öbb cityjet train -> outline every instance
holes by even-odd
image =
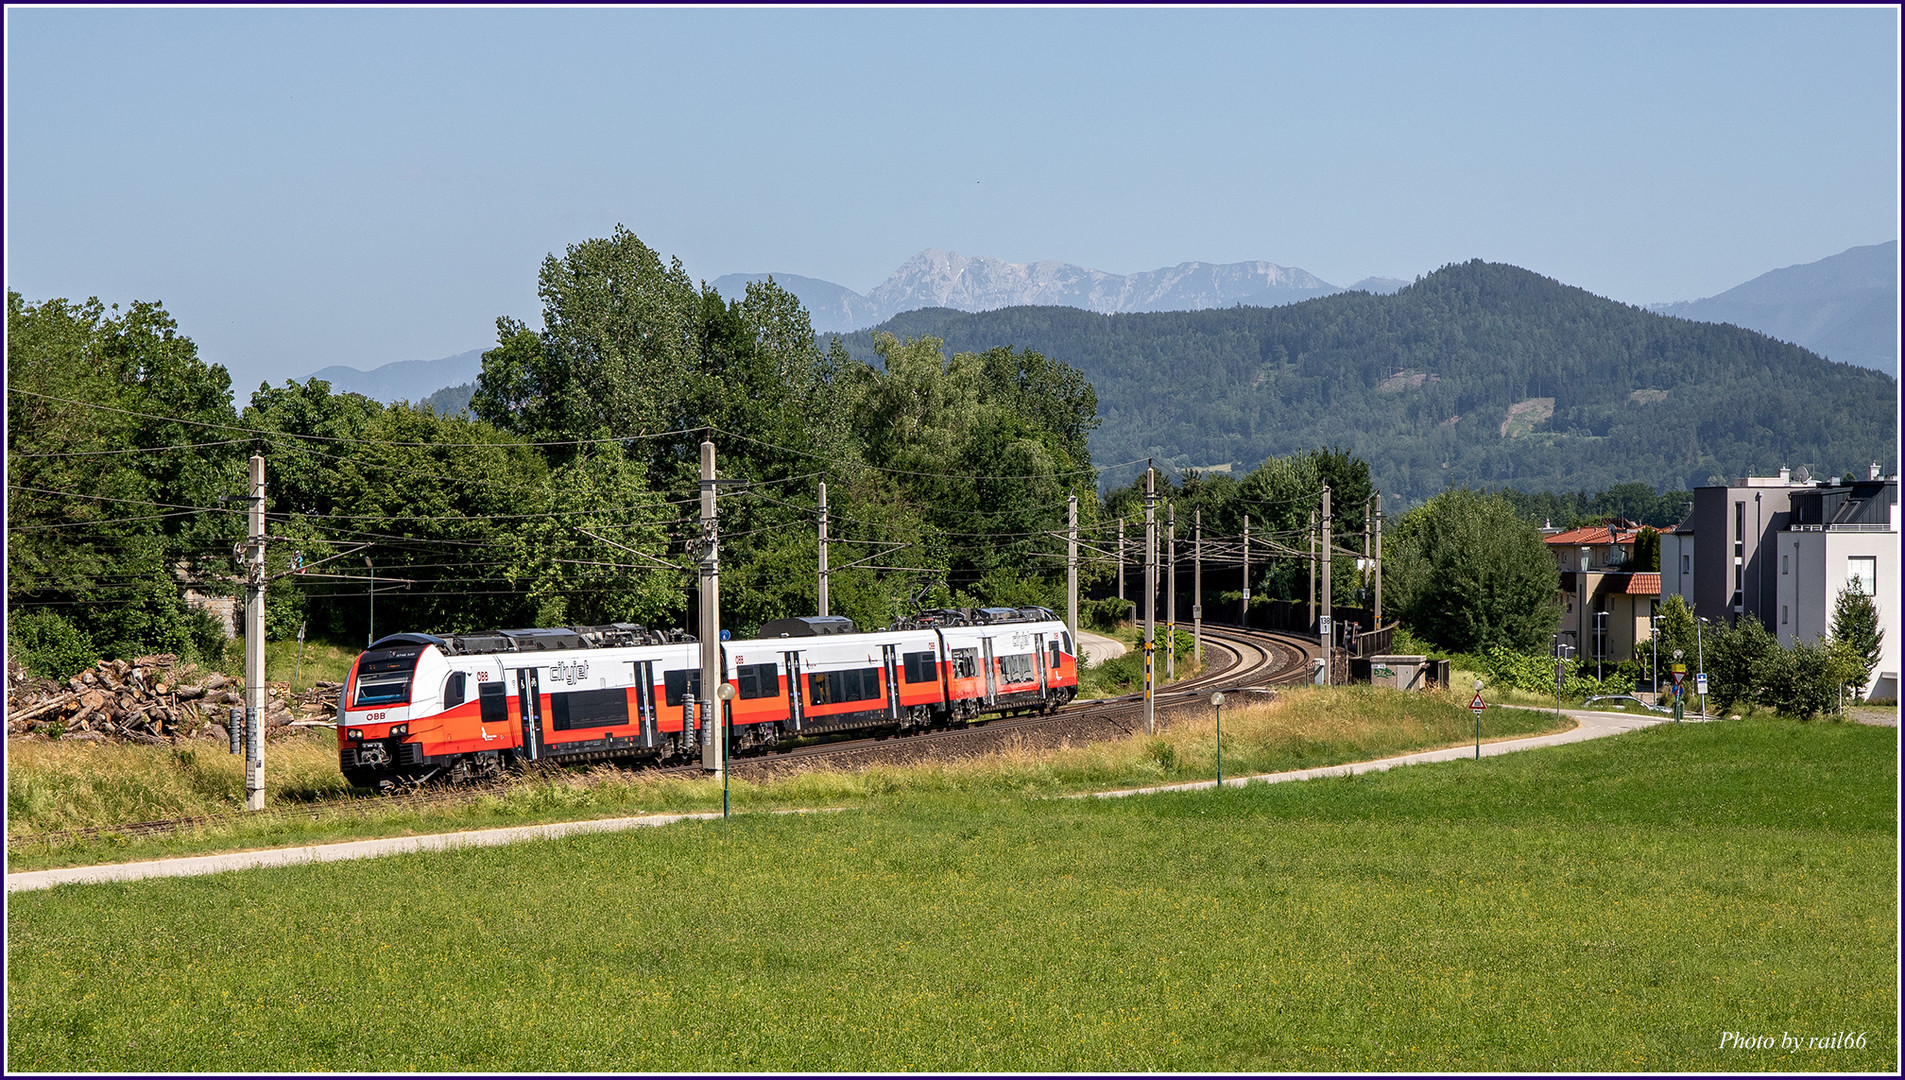
[[[439,778],[461,780],[493,775],[509,764],[538,761],[567,763],[620,757],[666,762],[697,758],[708,727],[692,703],[700,697],[700,645],[690,636],[620,623],[602,626],[510,630],[460,635],[397,634],[380,639],[357,659],[341,692],[337,731],[341,769],[353,784],[384,787]],[[726,707],[735,751],[761,750],[797,736],[867,729],[911,733],[1007,713],[1053,710],[1074,698],[1078,683],[1077,647],[1062,622],[1047,608],[979,608],[929,610],[885,630],[861,632],[845,617],[798,617],[768,622],[756,638],[722,643],[722,676],[735,690]]]

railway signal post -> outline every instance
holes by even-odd
[[[248,511],[249,537],[246,549],[247,595],[245,614],[245,686],[246,810],[261,811],[265,808],[263,753],[263,732],[266,701],[264,638],[265,628],[265,504],[264,457],[254,454],[249,461],[250,494]]]
[[[700,445],[700,497],[701,519],[699,563],[700,640],[701,650],[700,692],[696,695],[703,713],[703,768],[717,773],[726,781],[726,750],[724,710],[715,689],[721,682],[719,609],[718,604],[718,526],[716,512],[715,446],[705,438]]]

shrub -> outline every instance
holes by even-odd
[[[99,662],[98,651],[91,638],[61,615],[47,611],[29,611],[8,617],[9,651],[18,657],[27,670],[36,675],[62,681]]]
[[[1130,601],[1113,597],[1098,600],[1080,601],[1080,622],[1094,629],[1108,631],[1115,630],[1120,624],[1133,618],[1134,604]]]

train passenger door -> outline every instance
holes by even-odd
[[[792,731],[799,732],[804,728],[804,711],[800,657],[800,653],[795,650],[782,654],[786,672],[789,722]]]
[[[900,714],[899,691],[896,661],[896,646],[889,644],[883,646],[883,668],[886,687],[886,694],[889,718],[897,720]]]
[[[537,667],[517,669],[516,676],[517,692],[522,729],[522,745],[521,752],[526,760],[534,761],[541,757],[543,748],[541,733],[542,719],[540,711],[539,674]]]
[[[998,671],[991,637],[982,637],[981,641],[982,645],[982,663],[985,674],[985,702],[989,705],[995,704],[998,696]]]
[[[1043,634],[1034,634],[1033,639],[1034,648],[1033,655],[1034,667],[1037,673],[1037,681],[1039,696],[1042,701],[1048,696],[1048,676],[1046,660],[1046,653]]]
[[[636,708],[640,732],[641,745],[645,748],[655,748],[660,742],[655,704],[653,661],[637,661],[633,663],[636,697]]]

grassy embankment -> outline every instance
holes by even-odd
[[[1142,648],[1143,627],[1126,621],[1112,631],[1092,630],[1097,634],[1121,641],[1128,651],[1123,655],[1090,667],[1081,667],[1079,693],[1080,698],[1113,697],[1142,692],[1143,664]],[[1176,681],[1194,678],[1203,668],[1194,659],[1193,637],[1189,629],[1180,625],[1172,642],[1167,628],[1159,626],[1155,675],[1160,688],[1169,685],[1166,675],[1166,644],[1174,644],[1176,651]]]
[[[854,813],[741,819],[487,849],[14,895],[9,908],[8,1069],[65,1071],[985,1071],[1813,1071],[1897,1069],[1897,730],[1748,721],[1674,726],[1547,750],[1345,779],[1115,800],[1003,799],[997,789],[890,787]],[[1809,1042],[1842,1031],[1863,1044],[1826,1050]],[[1768,1049],[1732,1049],[1726,1035],[1770,1038]]]
[[[411,806],[350,791],[336,768],[334,734],[322,728],[305,737],[271,742],[265,760],[269,804],[283,813],[237,814],[169,837],[75,840],[52,844],[33,842],[35,834],[130,822],[232,813],[243,803],[242,760],[207,742],[189,749],[33,742],[10,746],[7,764],[10,865],[18,870],[183,854],[654,812],[720,809],[722,792],[710,780],[657,777],[626,769],[548,770],[519,778],[503,794],[450,806]],[[901,792],[945,791],[987,796],[1049,795],[1211,777],[1215,771],[1214,717],[1205,711],[1183,714],[1154,740],[1140,735],[1095,744],[1040,750],[1027,747],[978,759],[871,769],[852,773],[817,770],[757,783],[736,780],[733,804],[744,810],[860,805]],[[1225,709],[1225,774],[1233,776],[1356,761],[1462,742],[1472,737],[1472,717],[1450,698],[1356,688],[1297,688],[1276,702]],[[1491,710],[1484,723],[1485,739],[1553,730],[1553,716],[1516,710]]]

